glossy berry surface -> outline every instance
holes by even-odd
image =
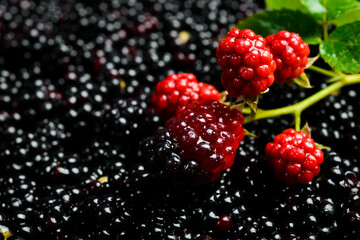
[[[273,169],[275,175],[279,180],[283,180],[287,184],[292,185],[298,183],[307,184],[320,172],[320,165],[324,160],[323,152],[319,148],[315,147],[315,143],[313,139],[307,136],[306,132],[300,131],[296,131],[293,129],[287,129],[275,137],[273,142],[268,143],[266,146],[266,152],[270,165]]]
[[[237,97],[242,95],[248,97],[255,96],[266,90],[270,86],[273,84],[274,80],[275,63],[272,54],[266,45],[265,39],[261,36],[255,34],[252,30],[248,29],[241,30],[234,28],[229,31],[225,39],[221,40],[216,52],[217,62],[223,71],[221,79],[224,86],[228,92],[233,97]]]
[[[183,159],[178,141],[165,126],[160,117],[152,111],[151,97],[158,83],[173,73],[193,73],[200,82],[210,84],[222,91],[221,69],[217,62],[216,49],[232,25],[264,8],[264,1],[244,0],[166,0],[70,1],[0,0],[0,208],[0,239],[14,240],[41,239],[75,240],[84,239],[104,240],[183,239],[187,240],[310,239],[324,240],[335,239],[358,239],[360,234],[360,190],[359,150],[360,129],[359,86],[352,85],[312,106],[302,113],[302,122],[308,121],[315,141],[332,148],[324,151],[324,160],[319,174],[308,184],[285,186],[276,180],[265,156],[265,145],[293,121],[292,116],[264,119],[243,126],[259,138],[245,136],[236,150],[235,160],[231,168],[216,173],[204,171],[195,159]],[[310,77],[315,88],[306,90],[285,84],[271,86],[271,94],[260,94],[259,109],[270,109],[292,104],[312,94],[315,89],[327,87],[322,77],[312,72]]]
[[[198,82],[195,75],[191,73],[181,73],[179,74],[172,74],[166,77],[163,81],[159,82],[156,86],[155,91],[152,95],[152,102],[154,109],[155,113],[165,119],[170,118],[176,111],[178,107],[184,106],[192,102],[210,99],[220,101],[220,93],[212,85],[201,82]]]
[[[310,53],[309,45],[303,41],[299,34],[295,33],[291,33],[285,30],[284,30],[272,35],[266,36],[266,44],[270,49],[274,57],[276,65],[276,69],[274,73],[275,77],[275,83],[282,84],[290,81],[290,80],[299,76],[303,73],[308,61],[308,57]]]
[[[244,119],[242,114],[237,110],[232,110],[227,106],[214,100],[207,100],[197,103],[193,103],[183,107],[179,108],[175,116],[166,122],[165,128],[169,129],[174,138],[178,141],[181,149],[181,154],[184,159],[194,159],[199,162],[201,168],[206,171],[216,173],[231,167],[234,161],[235,154],[238,147],[244,136],[244,131],[242,127]]]

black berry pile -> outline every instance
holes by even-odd
[[[245,137],[237,151],[234,165],[222,173],[217,180],[204,184],[193,184],[189,179],[196,175],[204,175],[195,161],[178,164],[179,150],[176,142],[168,140],[169,131],[159,128],[165,124],[152,110],[151,96],[156,84],[171,73],[188,72],[194,73],[199,81],[209,83],[221,91],[221,71],[216,62],[216,50],[220,40],[237,21],[264,8],[264,1],[242,0],[148,0],[90,1],[54,0],[0,0],[0,239],[16,240],[27,239],[96,239],[196,239],[200,240],[227,239],[358,239],[360,232],[360,195],[359,190],[360,128],[359,87],[346,88],[337,95],[333,95],[304,112],[303,119],[308,121],[315,140],[332,149],[325,151],[325,160],[320,173],[310,184],[288,187],[275,179],[264,155],[266,143],[292,124],[292,119],[286,116],[258,121],[244,126],[260,138]],[[273,108],[290,104],[308,95],[312,90],[301,90],[295,86],[278,86],[273,89],[278,100],[261,96],[260,107]]]

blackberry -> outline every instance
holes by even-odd
[[[155,129],[161,122],[159,118],[149,111],[149,106],[145,100],[137,99],[133,99],[121,99],[115,103],[111,105],[105,105],[104,110],[103,117],[103,131],[111,135],[114,139],[128,142],[128,145],[134,144],[138,141],[141,140],[142,136],[146,136],[152,133]],[[144,131],[145,128],[148,131]]]
[[[1,202],[0,211],[4,213],[9,214],[18,210],[23,210],[21,211],[27,210],[31,211],[33,209],[33,205],[39,200],[39,191],[37,182],[33,179],[24,174],[20,174],[16,177],[10,176],[4,173],[0,180],[0,185],[3,190],[0,196]]]
[[[180,154],[180,149],[177,144],[174,140],[169,130],[165,129],[160,129],[155,133],[154,137],[150,137],[143,141],[142,146],[143,151],[141,155],[146,162],[149,166],[155,173],[155,174],[164,178],[170,177],[177,181],[180,183],[183,181],[188,182],[200,182],[207,181],[211,179],[211,174],[201,169],[197,161],[191,160],[184,162]]]
[[[193,72],[200,81],[214,85],[218,89],[224,89],[219,80],[221,72],[216,63],[216,51],[221,37],[240,19],[263,8],[264,1],[238,1],[224,0],[186,1],[170,0],[85,2],[52,0],[44,2],[29,0],[0,1],[1,20],[0,51],[0,156],[2,167],[0,171],[0,232],[11,230],[12,239],[89,239],[216,239],[318,239],[329,234],[355,240],[358,235],[358,182],[357,151],[358,101],[357,88],[346,89],[338,96],[333,96],[303,113],[303,119],[310,122],[315,140],[333,147],[334,151],[328,152],[319,176],[308,185],[316,190],[305,191],[301,188],[287,189],[282,193],[283,186],[275,181],[264,159],[265,145],[278,133],[291,126],[292,119],[288,118],[262,120],[246,126],[260,138],[247,138],[236,148],[235,165],[216,176],[218,180],[210,182],[206,173],[199,171],[199,163],[190,159],[184,161],[175,139],[164,129],[154,132],[158,126],[164,125],[152,111],[150,104],[151,95],[157,83],[172,73]],[[261,95],[259,107],[266,109],[293,103],[311,94],[314,90],[300,90],[295,86],[272,86],[271,92],[279,97],[266,94]],[[304,216],[295,219],[279,206],[285,204],[303,209]],[[310,199],[320,211],[304,205],[304,199]],[[287,198],[288,194],[299,196],[294,203]],[[205,184],[192,186],[194,178]],[[314,115],[323,123],[311,122]],[[325,87],[318,81],[313,81],[314,86]],[[307,220],[316,219],[318,226]],[[310,78],[318,78],[312,72]]]
[[[321,173],[317,181],[316,186],[319,190],[324,192],[334,197],[339,198],[339,196],[345,196],[349,194],[352,188],[355,188],[359,186],[359,170],[357,166],[353,164],[350,160],[340,157],[336,152],[330,151],[325,155],[324,164],[325,170]]]
[[[234,229],[233,232],[233,239],[258,239],[258,236],[260,236],[264,239],[276,239],[276,235],[275,233],[277,229],[276,229],[274,221],[268,218],[267,216],[263,215],[257,218],[258,217],[247,216],[245,215],[242,221],[237,224]]]
[[[277,217],[289,230],[298,236],[306,237],[301,234],[311,233],[319,239],[327,239],[341,233],[340,229],[338,227],[339,223],[335,220],[337,215],[339,214],[338,209],[334,202],[331,198],[325,198],[318,195],[312,187],[305,187],[307,188],[295,189],[284,189],[283,198],[279,198],[277,205],[274,210]]]
[[[358,110],[355,109],[353,104],[355,103],[358,96],[355,89],[344,89],[345,93],[340,96],[336,96],[330,95],[327,99],[322,101],[319,105],[313,108],[316,115],[309,116],[307,117],[309,124],[313,131],[313,135],[314,139],[322,144],[330,147],[336,151],[341,151],[345,156],[352,157],[356,153],[356,149],[359,144],[359,139],[358,114]],[[318,118],[325,117],[330,120],[322,122],[311,120],[314,117]]]
[[[233,184],[239,184],[239,188],[241,191],[241,193],[246,200],[245,204],[253,211],[260,212],[266,212],[271,209],[274,203],[271,195],[278,193],[279,189],[279,183],[275,180],[273,176],[270,168],[267,162],[262,156],[252,157],[239,159],[239,163],[234,164],[234,170],[237,174],[233,174]]]

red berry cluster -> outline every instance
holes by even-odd
[[[184,106],[194,101],[200,101],[205,99],[209,99],[220,100],[220,93],[216,89],[216,88],[209,84],[198,82],[194,74],[190,73],[184,73],[180,74],[172,74],[168,76],[162,81],[157,84],[155,91],[152,96],[152,101],[154,108],[155,113],[165,119],[167,119],[173,115],[176,111],[178,107]]]
[[[290,80],[299,76],[303,73],[308,61],[308,56],[310,52],[309,47],[301,38],[298,34],[285,31],[280,31],[274,35],[270,35],[265,39],[261,36],[248,29],[240,30],[234,27],[220,43],[217,49],[217,62],[223,71],[222,76],[222,83],[231,96],[236,97],[242,95],[246,97],[256,96],[272,85],[274,81],[278,84],[289,82]]]
[[[302,131],[296,131],[293,129],[288,129],[276,136],[273,142],[268,143],[266,147],[266,154],[269,160],[270,165],[273,169],[276,177],[281,180],[283,180],[286,184],[291,185],[298,183],[307,184],[320,172],[320,165],[324,159],[323,151],[315,146],[314,140]]]
[[[310,53],[310,50],[308,46],[301,38],[297,33],[292,33],[285,31],[280,31],[273,35],[266,37],[267,46],[271,49],[272,54],[274,55],[274,59],[276,63],[276,69],[274,73],[275,77],[275,83],[280,84],[288,82],[292,79],[298,77],[303,73],[308,61],[308,57]]]
[[[223,71],[222,76],[222,83],[230,95],[234,97],[237,97],[241,95],[248,97],[257,95],[266,90],[274,81],[274,73],[276,65],[272,54],[266,45],[265,39],[261,36],[248,29],[240,30],[234,27],[220,43],[216,53],[217,57],[217,62]]]
[[[227,106],[215,100],[205,100],[200,102],[194,102],[188,105],[179,108],[175,116],[166,122],[165,128],[169,129],[172,135],[178,142],[181,149],[181,155],[184,160],[194,160],[198,161],[200,166],[204,171],[217,173],[232,166],[238,147],[244,136],[244,131],[242,127],[244,120],[243,116],[239,110],[232,110]]]

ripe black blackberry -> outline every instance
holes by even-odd
[[[359,233],[360,215],[358,210],[360,201],[358,200],[360,199],[359,195],[358,188],[353,188],[353,190],[349,195],[344,204],[342,204],[342,221],[341,225],[343,228],[345,233],[344,235],[344,239],[350,239],[355,238],[357,237]]]
[[[298,236],[304,239],[307,234],[311,234],[320,239],[328,239],[335,236],[341,235],[342,230],[338,227],[339,223],[336,219],[340,213],[337,204],[330,197],[326,198],[318,194],[313,187],[302,187],[298,188],[289,188],[284,190],[283,197],[278,198],[277,205],[274,210],[275,215],[280,223],[281,228],[279,232],[286,233],[287,230]]]
[[[356,154],[356,150],[359,144],[360,134],[358,117],[359,113],[359,109],[355,107],[358,101],[359,96],[357,92],[358,86],[351,89],[344,89],[344,93],[338,96],[331,95],[316,106],[313,107],[315,115],[312,114],[307,117],[310,126],[313,131],[312,137],[322,144],[330,147],[336,151],[341,152],[347,157],[351,157]],[[324,117],[328,118],[328,121],[314,121],[314,119],[319,119]]]
[[[151,134],[156,128],[160,123],[160,118],[154,115],[149,108],[148,99],[144,100],[139,98],[135,99],[131,98],[129,99],[121,99],[111,105],[105,105],[104,110],[102,117],[102,133],[106,133],[106,134],[111,136],[114,140],[119,141],[130,146],[137,143],[144,136]]]
[[[355,239],[358,235],[359,218],[357,193],[359,172],[352,152],[358,138],[357,98],[356,89],[350,90],[347,95],[337,97],[322,106],[331,112],[330,124],[318,126],[315,122],[313,133],[325,137],[325,129],[332,133],[338,132],[340,137],[334,135],[336,141],[345,136],[348,146],[340,145],[349,152],[339,151],[340,157],[329,153],[320,177],[309,184],[317,190],[313,195],[306,193],[320,209],[336,209],[336,216],[327,213],[304,210],[320,221],[320,225],[313,228],[311,222],[290,221],[287,225],[277,218],[272,208],[285,201],[273,185],[262,157],[265,143],[292,122],[286,118],[262,121],[248,125],[248,129],[258,135],[260,139],[246,139],[241,145],[233,168],[224,172],[217,181],[201,186],[177,185],[168,180],[169,171],[176,169],[177,158],[176,147],[157,136],[160,146],[154,145],[154,137],[144,143],[146,156],[136,157],[139,139],[152,135],[156,127],[163,124],[154,115],[148,112],[150,95],[154,85],[170,73],[187,70],[194,73],[200,81],[211,83],[221,89],[215,57],[219,36],[223,36],[236,21],[264,6],[263,2],[216,0],[194,1],[128,0],[101,2],[52,1],[13,0],[0,2],[2,14],[0,42],[0,156],[2,162],[0,187],[0,227],[9,226],[14,236],[7,239],[30,239],[32,235],[44,239],[140,239],[158,236],[162,239],[235,239],[239,238],[290,239],[312,239],[335,226],[323,224],[322,215],[336,221],[339,232],[345,232],[344,238]],[[312,90],[300,91],[296,87],[290,88],[273,89],[281,100],[276,102],[267,94],[261,95],[260,106],[266,108],[290,103],[291,99],[299,99],[308,95]],[[219,227],[219,220],[231,217],[232,227]],[[322,117],[323,112],[309,108],[308,114]],[[157,158],[157,151],[171,154],[169,158]],[[264,203],[265,196],[270,200],[257,209],[256,203]],[[293,194],[303,194],[302,189],[294,189]],[[307,225],[311,231],[300,234]],[[318,202],[319,197],[333,201]],[[142,162],[146,159],[154,161],[147,165]],[[338,110],[333,113],[331,104]],[[167,169],[166,160],[171,160]],[[319,233],[312,231],[320,227]],[[309,118],[304,111],[303,118]]]
[[[274,179],[273,174],[269,166],[267,161],[264,157],[260,156],[254,156],[256,157],[241,158],[235,163],[233,171],[235,172],[232,179],[233,182],[239,184],[239,188],[241,191],[245,200],[244,202],[252,212],[261,213],[269,213],[268,211],[272,208],[274,204],[274,200],[271,196],[278,193],[282,186],[281,184]]]
[[[258,236],[261,236],[261,239],[277,239],[276,236],[277,227],[275,225],[275,221],[270,218],[264,215],[258,217],[254,217],[247,215],[245,215],[239,223],[235,226],[232,234],[234,240],[235,239],[258,239]]]
[[[339,154],[333,151],[328,151],[325,156],[323,168],[318,178],[315,183],[316,188],[320,191],[324,193],[328,196],[331,196],[338,201],[343,201],[345,196],[349,195],[353,188],[359,187],[359,170],[358,166],[348,159],[343,157],[340,157]]]
[[[30,211],[33,209],[33,205],[38,201],[39,197],[38,187],[38,183],[31,178],[23,174],[20,174],[16,177],[3,173],[3,174],[0,180],[0,186],[3,190],[0,196],[1,202],[0,208],[0,212],[4,213],[8,215],[18,210],[21,211],[27,210]],[[8,172],[11,173],[11,171]]]

